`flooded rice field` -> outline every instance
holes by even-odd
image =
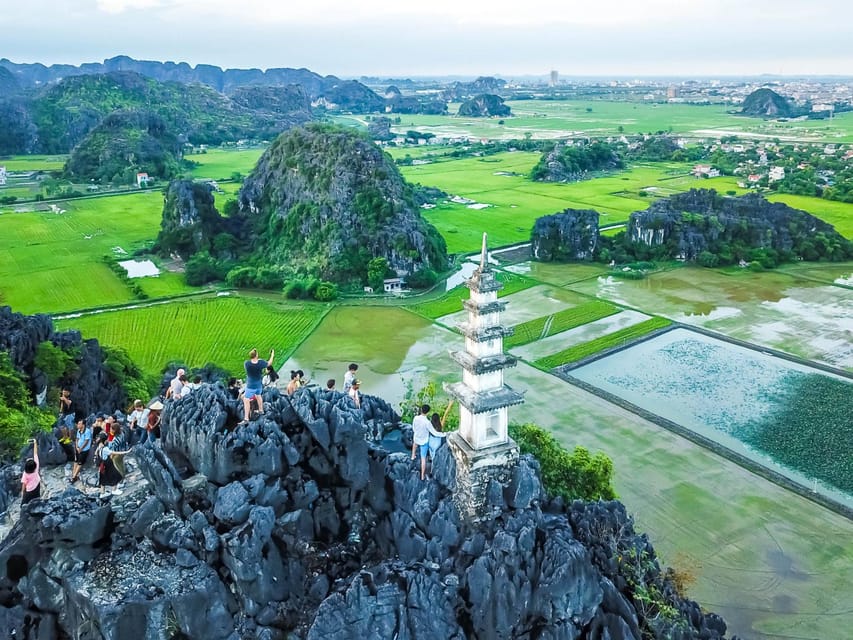
[[[671,331],[570,371],[570,375],[623,399],[640,408],[683,426],[795,481],[853,507],[853,383],[846,378],[681,328]]]

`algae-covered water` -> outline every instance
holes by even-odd
[[[844,503],[853,504],[853,382],[846,378],[713,338],[685,329],[677,329],[571,371],[571,375],[653,413],[692,430],[785,475],[810,489],[819,491]]]

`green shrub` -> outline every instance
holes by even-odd
[[[28,438],[38,431],[45,431],[51,427],[55,419],[52,414],[40,410],[31,404],[30,397],[23,378],[14,368],[7,352],[0,352],[0,460],[15,460]]]
[[[316,301],[326,302],[334,300],[338,297],[338,288],[336,284],[326,281],[321,281],[312,295]]]
[[[78,368],[75,359],[74,354],[68,353],[47,340],[38,344],[35,355],[34,362],[35,366],[47,375],[50,382],[54,384],[72,375],[76,372]]]
[[[532,454],[540,463],[543,486],[548,493],[555,496],[561,496],[567,500],[579,499],[586,500],[611,500],[617,497],[612,485],[613,464],[611,459],[602,452],[591,455],[587,449],[577,445],[572,453],[560,445],[553,436],[537,425],[531,424],[509,426],[510,435],[518,444],[522,453]]]

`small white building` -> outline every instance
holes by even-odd
[[[6,167],[4,166],[0,166],[0,186],[5,186],[7,181],[7,176]]]
[[[139,188],[147,187],[149,182],[150,178],[148,174],[144,172],[139,172],[136,176],[136,181]]]
[[[388,278],[383,281],[383,287],[385,293],[391,293],[398,292],[402,291],[404,282],[402,278]]]
[[[784,167],[778,166],[774,166],[769,170],[768,177],[769,181],[773,182],[783,180],[785,177],[785,171]]]

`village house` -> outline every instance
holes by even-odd
[[[769,181],[773,182],[783,180],[785,177],[785,171],[784,167],[778,166],[774,166],[769,170],[768,177]]]
[[[147,187],[150,180],[150,178],[148,174],[144,172],[140,172],[136,174],[136,181],[139,188]]]
[[[718,177],[721,175],[719,170],[714,168],[710,165],[696,164],[692,171],[693,175],[699,178],[704,177],[711,178]]]
[[[401,292],[404,284],[403,279],[398,277],[399,278],[392,278],[384,279],[383,283],[384,293],[392,293]]]

